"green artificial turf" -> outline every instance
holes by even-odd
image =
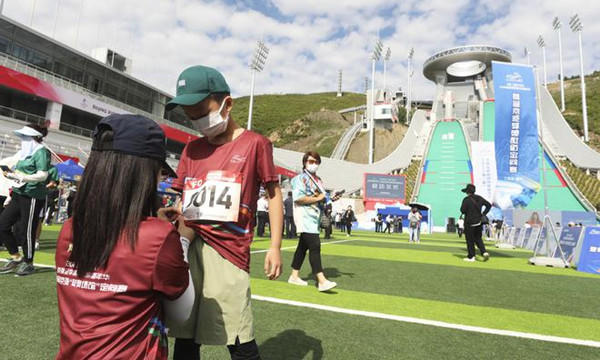
[[[324,271],[328,278],[339,283],[331,293],[320,293],[316,290],[307,257],[301,273],[311,286],[301,287],[288,284],[289,266],[298,240],[284,240],[282,256],[285,270],[278,281],[266,281],[262,268],[265,253],[260,251],[269,248],[269,238],[256,238],[253,244],[251,270],[253,295],[257,295],[363,311],[441,321],[451,323],[588,340],[600,341],[600,315],[597,310],[600,296],[600,277],[572,270],[536,267],[526,264],[531,252],[520,250],[496,250],[492,243],[486,243],[492,255],[490,262],[465,263],[461,260],[465,255],[464,240],[453,234],[422,234],[421,244],[408,244],[406,234],[378,234],[357,230],[350,239],[336,230],[332,240],[323,240],[322,253]],[[595,348],[484,334],[325,311],[253,300],[256,336],[264,359],[417,359],[432,358],[449,359],[494,358],[560,359],[564,358],[591,359],[599,358],[600,349]],[[58,320],[54,274],[51,269],[38,269],[38,273],[24,279],[9,275],[0,276],[0,286],[3,290],[0,306],[3,311],[6,330],[0,338],[1,359],[52,359],[58,348]],[[37,252],[36,263],[54,264],[54,248],[59,227],[45,227],[41,240],[41,250]],[[226,347],[202,347],[203,359],[229,359]]]

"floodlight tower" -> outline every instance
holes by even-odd
[[[269,50],[263,41],[259,40],[257,43],[257,47],[252,61],[250,65],[250,69],[252,70],[251,91],[250,95],[249,110],[247,128],[249,130],[251,130],[252,123],[253,101],[254,90],[255,80],[255,76],[256,72],[261,72],[264,68]]]
[[[526,56],[527,60],[527,65],[530,65],[530,52],[528,48],[526,46],[524,49],[524,55]]]
[[[342,78],[343,72],[341,68],[338,72],[338,88],[337,97],[342,97]]]
[[[544,87],[547,88],[547,80],[546,61],[546,56],[545,47],[546,45],[544,40],[542,36],[540,35],[537,40],[537,42],[538,46],[542,49],[543,61],[544,81]]]
[[[557,30],[558,34],[559,56],[560,83],[561,97],[561,111],[564,112],[565,110],[565,106],[564,83],[564,79],[562,53],[562,43],[561,30],[562,24],[557,16],[553,22],[553,26],[554,30]]]
[[[411,98],[411,79],[413,74],[412,69],[412,60],[414,53],[414,49],[412,46],[408,53],[407,70],[407,83],[406,106],[406,124],[409,124],[410,122]]]
[[[372,78],[371,97],[370,101],[371,109],[370,125],[369,142],[369,164],[372,164],[374,160],[374,129],[375,123],[374,119],[375,113],[374,109],[375,105],[375,78],[374,80],[375,72],[375,66],[376,62],[380,60],[381,54],[383,47],[382,42],[378,39],[375,43],[371,58],[372,60]]]
[[[588,135],[588,120],[587,115],[586,92],[586,87],[585,82],[583,61],[582,38],[581,33],[583,26],[577,14],[575,14],[570,20],[569,24],[572,31],[578,33],[579,44],[580,66],[581,89],[582,93],[582,109],[583,115],[584,137],[584,141],[586,142],[589,140]]]
[[[389,60],[391,55],[391,51],[390,47],[388,47],[385,54],[383,61],[383,87],[384,93],[386,90],[386,65]]]

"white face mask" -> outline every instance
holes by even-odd
[[[221,112],[225,105],[225,99],[218,111],[212,112],[205,116],[201,118],[191,121],[195,128],[204,136],[211,138],[216,136],[222,133],[226,130],[229,118],[229,113],[226,118],[221,117]]]
[[[316,173],[319,167],[319,164],[307,164],[306,167],[306,169],[309,173],[314,174]]]
[[[37,149],[38,147],[38,143],[32,138],[34,137],[25,136],[21,136],[21,144],[20,159],[24,159],[29,156],[33,155],[33,154]]]

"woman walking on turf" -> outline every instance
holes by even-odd
[[[478,247],[485,261],[489,260],[489,255],[482,240],[482,218],[491,210],[491,204],[481,196],[475,194],[476,189],[473,184],[468,184],[461,191],[468,195],[463,199],[461,207],[461,217],[464,217],[464,231],[467,245],[468,255],[463,261],[474,262],[475,260],[475,244]],[[482,207],[486,207],[484,211],[481,211]]]
[[[174,171],[165,163],[166,155],[164,133],[156,123],[139,115],[111,115],[101,120],[96,128],[91,153],[75,201],[73,217],[64,224],[58,239],[56,253],[56,275],[61,337],[57,360],[76,359],[105,359],[166,360],[168,355],[165,314],[174,321],[184,321],[189,318],[194,300],[195,293],[188,269],[187,250],[196,235],[185,224],[178,210],[171,208],[158,209],[159,219],[151,215],[156,209],[157,186],[162,173],[174,177]],[[170,221],[178,221],[178,233]]]
[[[19,276],[32,275],[35,271],[33,264],[35,249],[35,240],[38,223],[39,215],[44,206],[47,193],[46,182],[51,164],[49,152],[41,141],[48,133],[47,129],[35,124],[28,124],[21,129],[13,131],[21,140],[21,148],[18,154],[19,158],[14,171],[8,171],[4,167],[4,176],[9,179],[14,180],[16,184],[12,189],[11,201],[0,217],[0,241],[4,243],[11,257],[9,262],[0,268],[0,273],[4,274],[14,272]],[[13,234],[12,227],[18,222],[19,234]],[[22,246],[23,256],[19,253],[18,245]]]
[[[292,179],[292,188],[294,204],[294,217],[299,235],[299,242],[291,265],[292,269],[288,282],[297,285],[306,286],[308,283],[299,277],[299,272],[306,255],[306,251],[309,250],[309,260],[313,274],[317,277],[319,291],[328,291],[338,285],[328,280],[324,275],[321,261],[320,250],[321,246],[319,236],[320,219],[324,207],[323,203],[325,199],[325,191],[321,180],[316,174],[321,161],[320,155],[316,152],[310,151],[305,153],[302,160],[303,168],[303,172]]]
[[[420,242],[420,225],[422,216],[416,207],[413,207],[410,212],[408,216],[409,228],[409,243],[413,242],[418,243]]]

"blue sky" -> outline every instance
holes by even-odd
[[[211,0],[149,0],[105,1],[65,0],[53,0],[5,0],[4,14],[26,25],[30,23],[34,29],[51,37],[56,19],[56,39],[89,55],[94,47],[107,46],[133,59],[133,75],[172,94],[178,73],[191,64],[204,64],[218,68],[226,75],[235,95],[249,94],[251,76],[248,66],[258,39],[263,38],[271,48],[264,71],[256,79],[256,93],[307,93],[336,90],[338,70],[343,69],[343,91],[363,92],[366,77],[371,77],[370,53],[378,36],[393,53],[387,65],[386,83],[393,89],[405,86],[407,79],[407,53],[412,46],[415,50],[414,61],[413,96],[424,99],[433,97],[433,84],[422,76],[422,64],[429,57],[442,50],[456,46],[472,44],[494,45],[510,50],[515,62],[525,63],[524,46],[530,49],[532,63],[542,66],[541,51],[535,43],[540,34],[547,42],[547,67],[550,81],[557,79],[558,67],[557,34],[552,28],[552,19],[558,15],[565,25],[562,36],[563,42],[565,75],[578,74],[577,38],[567,27],[569,16],[578,12],[584,24],[584,60],[586,73],[600,68],[600,8],[595,1],[571,0],[546,1],[538,0],[521,1],[429,0],[393,2],[381,0],[302,0]],[[375,82],[383,83],[382,64],[378,62]]]

